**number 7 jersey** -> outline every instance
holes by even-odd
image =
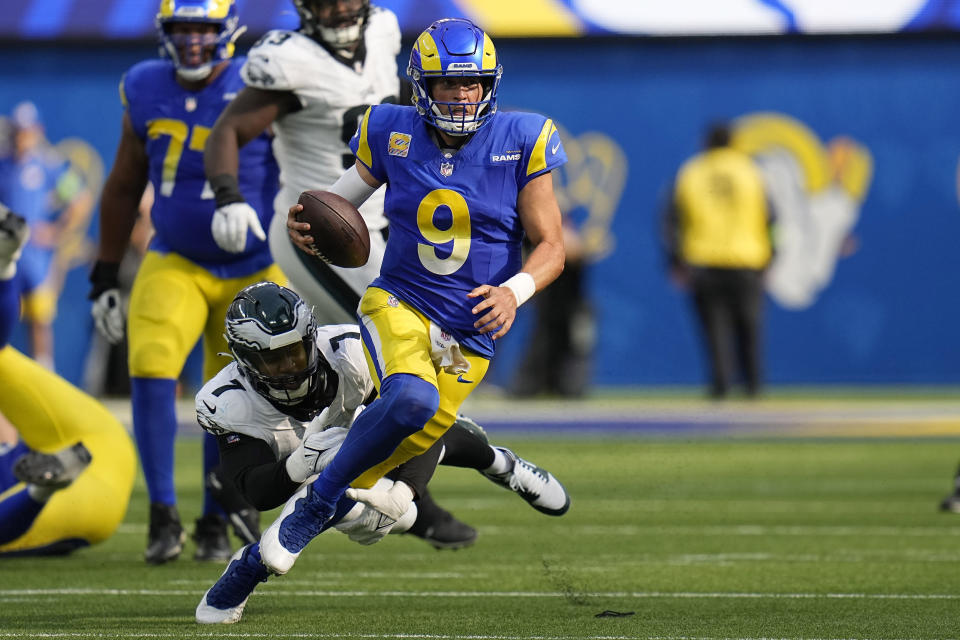
[[[470,350],[489,359],[495,349],[490,335],[479,335],[473,325],[476,319],[471,310],[478,302],[466,295],[480,284],[498,285],[520,270],[523,229],[517,208],[518,194],[531,180],[563,164],[567,160],[555,124],[545,116],[522,112],[497,112],[454,154],[439,149],[430,130],[414,108],[380,104],[368,110],[350,144],[357,158],[379,182],[386,182],[385,213],[391,226],[380,277],[373,283],[416,307]]]

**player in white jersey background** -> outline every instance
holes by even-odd
[[[354,162],[348,143],[368,105],[396,101],[401,88],[396,60],[402,40],[396,16],[388,10],[370,5],[368,0],[293,0],[302,20],[299,31],[270,31],[251,48],[242,75],[247,87],[230,103],[211,132],[205,148],[205,167],[219,206],[242,226],[250,214],[236,186],[238,149],[271,125],[274,132],[274,153],[280,166],[281,188],[275,200],[275,214],[268,233],[271,252],[293,287],[312,306],[320,323],[354,322],[359,296],[378,274],[385,245],[386,220],[383,215],[383,190],[373,195],[360,209],[371,232],[371,255],[365,267],[354,269],[317,265],[292,247],[285,228],[287,211],[304,190],[327,188]],[[240,251],[243,246],[223,248]]]
[[[268,232],[271,254],[291,285],[311,306],[320,324],[355,323],[361,293],[379,274],[386,242],[387,222],[383,214],[384,189],[373,194],[360,208],[370,232],[370,257],[364,268],[348,269],[321,264],[295,248],[287,235],[286,218],[289,207],[296,203],[302,190],[329,188],[355,160],[348,144],[367,108],[373,104],[398,102],[401,86],[396,59],[401,47],[401,34],[396,16],[386,9],[369,4],[369,0],[293,0],[302,21],[299,31],[273,30],[262,37],[249,52],[241,74],[247,85],[226,108],[209,135],[205,149],[205,170],[215,194],[219,214],[227,217],[238,229],[236,245],[220,245],[228,251],[243,251],[247,239],[246,225],[254,221],[252,208],[246,203],[237,186],[239,149],[270,127],[274,133],[273,151],[280,168],[280,189],[275,200],[275,212]],[[424,533],[415,527],[411,532],[441,549],[469,546],[477,537],[475,529],[451,516],[424,493],[420,509],[432,511],[439,525]]]

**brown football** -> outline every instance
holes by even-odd
[[[302,192],[297,202],[304,208],[297,214],[297,221],[310,223],[310,229],[306,234],[312,236],[314,240],[312,247],[318,258],[327,263],[342,267],[353,268],[363,266],[368,260],[370,249],[369,231],[359,211],[351,202],[336,194],[321,190],[309,190]]]

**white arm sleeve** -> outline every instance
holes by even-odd
[[[327,190],[340,196],[351,202],[354,206],[358,207],[366,201],[379,187],[373,187],[367,184],[365,180],[361,177],[355,165],[347,169],[334,184],[330,186]]]

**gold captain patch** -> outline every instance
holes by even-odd
[[[388,154],[392,156],[405,157],[408,155],[412,135],[398,132],[391,132],[388,145]]]

